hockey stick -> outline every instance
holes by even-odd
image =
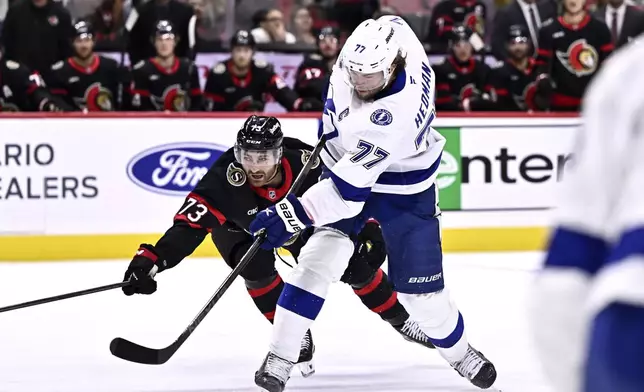
[[[221,298],[252,259],[265,239],[266,235],[263,231],[257,237],[247,252],[243,256],[238,264],[226,278],[221,285],[207,303],[189,325],[173,343],[166,347],[161,349],[148,348],[137,344],[122,338],[114,338],[110,344],[110,350],[113,355],[122,359],[133,362],[152,365],[159,365],[167,362],[189,337]],[[321,152],[327,137],[323,135],[318,142],[305,165],[300,172],[289,191],[289,194],[297,192]]]
[[[114,289],[124,287],[130,284],[128,281],[107,285],[80,291],[59,295],[41,299],[22,303],[5,307],[0,308],[0,313],[24,308],[57,301],[80,296],[91,294]]]

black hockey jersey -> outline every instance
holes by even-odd
[[[132,68],[132,80],[129,91],[131,98],[131,105],[134,110],[147,111],[169,111],[173,112],[190,111],[198,111],[203,109],[202,93],[200,88],[198,70],[192,61],[175,57],[173,65],[169,70],[159,64],[156,58],[141,61]]]
[[[503,62],[496,66],[491,68],[488,80],[484,90],[492,97],[493,104],[487,108],[487,110],[510,111],[519,111],[538,110],[536,102],[536,81],[537,73],[534,59],[529,58],[527,67],[523,70],[516,67],[512,62],[508,61]]]
[[[232,60],[230,59],[215,65],[209,73],[204,91],[206,102],[206,109],[210,111],[262,111],[268,95],[272,95],[279,104],[289,111],[298,110],[299,101],[297,95],[286,83],[282,78],[275,73],[271,65],[262,60],[254,59],[246,76],[238,77],[231,72]]]
[[[432,12],[428,34],[424,41],[434,44],[441,44],[442,48],[437,49],[446,49],[448,41],[452,38],[450,33],[455,25],[464,25],[470,28],[481,37],[485,37],[485,25],[487,14],[487,9],[485,3],[479,0],[444,0],[436,4]]]
[[[127,77],[126,71],[120,67],[115,60],[97,55],[96,54],[88,67],[84,67],[77,63],[72,56],[65,61],[61,61],[53,65],[46,81],[50,92],[64,100],[75,110],[100,111],[113,111],[121,109],[121,105],[119,101],[119,95]]]
[[[582,98],[587,86],[604,61],[614,48],[610,31],[605,23],[591,16],[587,15],[578,25],[568,25],[562,17],[548,21],[541,29],[539,33],[539,45],[537,62],[539,74],[548,74],[554,84],[554,90],[550,100],[551,110],[575,111],[579,110]]]
[[[442,63],[433,67],[436,77],[436,97],[435,102],[437,111],[458,111],[463,110],[462,103],[465,98],[471,98],[479,95],[483,92],[489,73],[489,66],[479,60],[471,59],[463,64],[459,64],[453,56],[448,56]]]
[[[0,61],[0,112],[33,111],[49,111],[55,109],[51,105],[50,97],[45,88],[44,82],[38,73],[31,73],[28,68],[14,61],[9,60],[7,61]]]
[[[239,260],[255,239],[248,231],[251,223],[257,213],[275,204],[284,197],[311,154],[312,147],[295,139],[285,138],[283,155],[281,165],[283,183],[276,188],[268,187],[256,188],[249,184],[243,168],[236,162],[232,148],[222,154],[188,196],[174,219],[174,224],[156,244],[154,249],[166,260],[169,269],[193,252],[209,232],[222,257],[228,261]],[[318,159],[314,164],[300,189],[296,194],[300,196],[318,181],[321,170]],[[259,250],[255,257],[270,262],[274,261],[273,251]],[[296,256],[299,254],[300,241],[294,240],[290,245],[285,247]]]
[[[332,64],[319,53],[313,53],[307,55],[298,68],[296,75],[295,90],[298,95],[303,98],[313,98],[322,100],[322,94],[331,74],[333,62]]]

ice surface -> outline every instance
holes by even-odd
[[[171,343],[199,311],[229,271],[222,260],[215,259],[190,259],[158,276],[159,290],[154,295],[127,297],[117,290],[0,314],[0,392],[236,392],[257,391],[252,379],[267,350],[271,329],[247,295],[242,282],[236,282],[176,355],[165,365],[153,366],[130,363],[112,356],[109,351],[109,341],[118,336],[152,347],[162,347]],[[346,284],[333,285],[328,299],[312,330],[316,346],[316,375],[305,380],[295,373],[286,391],[393,392],[456,392],[477,391],[446,364],[437,353],[405,341],[389,326],[365,308]],[[542,257],[536,253],[504,253],[500,254],[446,254],[445,259],[446,281],[465,318],[467,333],[473,345],[494,361],[499,372],[498,386],[505,392],[549,392],[536,361],[525,313],[526,294],[535,267]],[[127,261],[116,261],[48,263],[0,263],[0,306],[121,281]],[[285,276],[289,267],[279,266]]]

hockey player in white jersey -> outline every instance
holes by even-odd
[[[299,199],[293,196],[258,214],[249,227],[254,234],[265,228],[267,234],[266,249],[279,247],[300,230],[311,225],[317,229],[301,253],[299,262],[286,283],[278,303],[269,352],[255,377],[256,384],[269,392],[282,392],[299,353],[301,338],[320,312],[330,284],[339,280],[355,248],[348,235],[360,228],[370,216],[380,222],[388,251],[390,280],[411,314],[441,354],[455,370],[479,388],[489,388],[496,380],[496,371],[492,363],[468,344],[462,317],[444,284],[437,189],[434,184],[446,139],[430,127],[434,117],[434,75],[422,45],[408,25],[398,16],[384,16],[377,21],[368,20],[359,25],[346,42],[330,78],[323,117],[323,130],[328,140],[321,155],[327,169],[325,178],[311,188]]]
[[[545,264],[536,281],[531,307],[536,343],[544,369],[558,392],[644,392],[644,158],[644,71],[641,66],[644,55],[644,36],[614,54],[603,67],[590,86],[584,98],[581,127],[573,155],[574,164],[565,177],[558,211],[556,228],[551,239]]]

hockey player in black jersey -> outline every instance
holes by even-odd
[[[173,28],[169,21],[163,20],[157,23],[154,39],[157,56],[147,60],[143,60],[132,67],[132,81],[129,91],[131,98],[131,105],[134,110],[147,111],[167,111],[171,112],[192,111],[198,111],[203,109],[203,101],[199,81],[198,69],[191,60],[174,56],[174,50],[177,43]]]
[[[0,112],[37,111],[62,111],[60,105],[55,102],[53,98],[45,88],[45,84],[41,76],[37,73],[33,73],[25,66],[17,62],[10,60],[4,60],[0,49]]]
[[[508,39],[506,46],[508,57],[503,61],[491,68],[485,88],[485,94],[478,99],[472,99],[469,106],[473,110],[498,111],[533,111],[545,109],[547,105],[547,97],[537,93],[536,84],[536,72],[535,61],[531,55],[533,51],[529,33],[524,25],[512,25],[507,33]]]
[[[119,66],[115,60],[95,54],[93,50],[95,41],[94,33],[90,24],[84,21],[79,21],[74,26],[75,35],[73,43],[74,49],[74,55],[66,60],[55,63],[51,68],[46,82],[50,92],[64,101],[71,111],[113,111],[121,109],[119,97],[127,77],[127,72]]]
[[[255,41],[252,35],[248,31],[240,30],[231,38],[231,54],[230,58],[213,66],[208,75],[204,93],[206,100],[206,110],[211,111],[262,111],[265,105],[265,95],[270,95],[282,106],[289,111],[320,111],[324,108],[319,100],[298,97],[294,90],[289,87],[282,78],[275,73],[272,66],[264,61],[254,58]]]
[[[298,140],[284,137],[278,120],[273,117],[260,117],[253,115],[247,119],[238,134],[235,145],[220,157],[189,195],[175,216],[173,225],[154,245],[142,244],[126,271],[124,279],[134,283],[123,289],[126,294],[152,294],[158,287],[154,275],[175,266],[194,251],[209,233],[220,254],[229,266],[234,267],[255,240],[249,232],[249,225],[256,214],[284,197],[311,154],[312,148]],[[388,281],[387,276],[380,267],[387,255],[379,224],[371,222],[367,224],[356,239],[355,252],[341,280],[351,285],[363,304],[389,323],[406,339],[433,349],[427,337],[410,318]],[[258,309],[271,323],[284,284],[275,267],[274,252],[260,249],[250,263],[241,273],[249,293]],[[311,231],[305,231],[290,240],[285,247],[296,259]],[[318,181],[322,170],[317,160],[297,195],[301,195]],[[311,361],[313,350],[310,331],[303,340],[299,362],[303,363]],[[313,369],[305,366],[307,375]]]
[[[585,0],[561,0],[563,12],[561,16],[544,24],[539,32],[539,45],[537,62],[538,70],[538,89],[547,93],[551,93],[550,102],[550,109],[554,111],[579,111],[581,104],[581,100],[587,86],[604,61],[612,52],[614,48],[610,31],[605,23],[592,16],[585,8]]]
[[[486,33],[486,27],[487,9],[486,2],[479,0],[442,0],[435,5],[432,12],[428,33],[424,41],[429,42],[434,50],[444,51],[448,48],[454,29],[460,25],[466,26],[481,37],[484,37]]]
[[[306,55],[304,60],[300,65],[296,73],[295,91],[300,97],[316,99],[322,103],[322,95],[330,74],[338,56],[339,52],[339,31],[331,26],[328,26],[321,29],[317,39],[317,52]]]
[[[483,92],[490,68],[484,63],[473,57],[474,49],[469,40],[473,33],[470,28],[463,26],[454,26],[452,40],[450,44],[450,53],[442,63],[433,67],[436,77],[436,111],[455,111],[470,110],[469,99],[479,97]]]

